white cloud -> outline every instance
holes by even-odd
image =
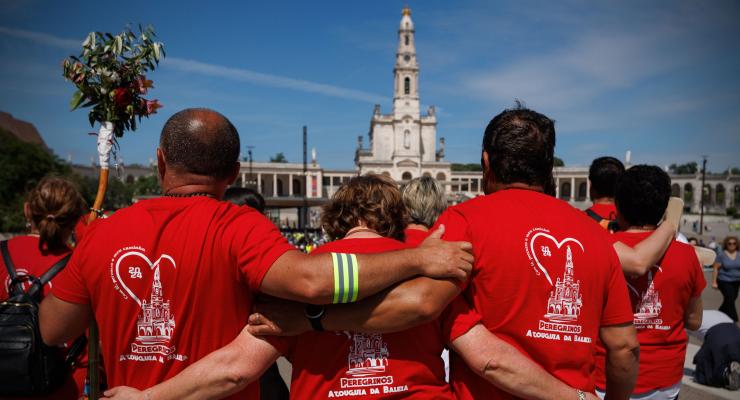
[[[82,43],[82,40],[76,40],[59,37],[44,33],[4,27],[0,25],[0,34],[1,34],[35,42],[39,44],[70,50],[79,49]]]
[[[167,57],[162,64],[185,72],[268,86],[319,94],[327,96],[372,103],[379,103],[387,101],[385,97],[368,92],[315,82],[259,72],[247,69],[230,67],[202,62],[195,60],[173,57]],[[9,28],[0,26],[0,34],[34,42],[40,44],[70,50],[79,49],[81,41],[58,37],[45,33]]]
[[[328,96],[375,103],[383,102],[387,99],[382,96],[362,91],[281,76],[263,73],[247,69],[228,67],[192,60],[172,57],[168,57],[162,64],[185,72],[196,73],[209,76],[223,78],[268,86],[320,94]]]

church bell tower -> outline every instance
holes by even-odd
[[[417,119],[420,114],[419,93],[418,87],[419,77],[419,69],[416,56],[414,37],[414,26],[411,17],[411,11],[408,7],[404,7],[398,33],[398,45],[396,55],[396,60],[394,70],[394,88],[393,111],[396,116],[407,115],[415,116]]]

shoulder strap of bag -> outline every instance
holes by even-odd
[[[596,221],[599,222],[604,219],[598,214],[591,209],[590,208],[585,211],[587,215]]]
[[[62,258],[53,265],[45,272],[41,276],[37,282],[35,282],[28,292],[30,296],[34,296],[45,285],[65,267],[71,256],[71,252]]]
[[[12,293],[22,293],[23,289],[22,282],[16,281],[17,273],[14,265],[10,257],[8,246],[8,240],[0,241],[0,251],[2,254],[3,261],[5,265],[9,275],[11,282],[15,281],[15,284],[9,289],[9,295]]]

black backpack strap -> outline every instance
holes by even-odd
[[[31,287],[28,292],[29,295],[33,297],[36,293],[65,267],[71,256],[71,252],[62,258],[53,265],[45,272],[40,277]]]
[[[10,282],[15,282],[9,289],[9,296],[12,294],[18,294],[23,292],[23,286],[22,281],[16,280],[18,276],[14,265],[10,257],[8,246],[8,240],[0,241],[0,252],[2,253],[2,257],[10,278]]]
[[[598,214],[591,209],[590,208],[586,210],[585,209],[586,214],[593,219],[598,222],[600,222],[605,218],[603,218]]]

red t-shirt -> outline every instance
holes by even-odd
[[[592,205],[589,209],[604,219],[611,220],[616,220],[617,212],[616,205],[613,203],[604,204],[606,203],[598,203]]]
[[[407,228],[404,230],[405,238],[405,243],[413,247],[415,247],[422,243],[427,237],[431,233],[428,231],[424,231],[419,229]]]
[[[583,213],[565,202],[535,191],[516,189],[508,189],[470,200],[448,209],[436,223],[446,225],[445,240],[472,242],[475,261],[471,280],[464,294],[482,316],[484,325],[491,331],[530,357],[557,378],[574,387],[589,391],[595,389],[592,375],[594,367],[593,353],[600,326],[622,324],[632,320],[624,279],[619,262],[606,233]],[[451,382],[456,395],[461,399],[508,398],[514,397],[496,388],[467,367],[462,359],[453,353],[451,357]]]
[[[34,235],[20,236],[11,238],[8,242],[8,248],[11,260],[14,265],[18,275],[31,275],[38,278],[63,257],[69,253],[69,250],[61,252],[42,254],[39,249],[39,237]],[[0,284],[0,299],[7,299],[9,291],[10,278],[5,263],[0,256]],[[44,286],[44,294],[48,293],[56,281],[56,277]],[[23,285],[24,290],[28,290],[29,286],[27,280]]]
[[[690,299],[699,296],[706,285],[703,272],[692,246],[674,240],[658,264],[645,275],[640,277],[625,277],[634,315],[634,321],[640,346],[639,371],[634,393],[638,394],[671,386],[681,381],[688,337],[685,331],[685,313]],[[606,383],[605,372],[605,350],[599,341],[597,348],[596,387],[604,389]],[[651,232],[620,232],[613,235],[614,242],[619,241],[630,246],[634,246],[649,236]]]
[[[480,317],[469,308],[462,299],[458,298],[448,308],[438,320],[403,331],[389,334],[349,332],[308,332],[293,338],[271,338],[270,340],[292,362],[291,400],[339,397],[355,399],[401,399],[412,398],[435,399],[453,399],[453,395],[445,379],[444,365],[440,355],[445,344],[457,338],[475,325]],[[330,252],[361,253],[376,253],[407,248],[403,243],[387,238],[342,239],[322,245],[312,255]]]
[[[124,385],[144,389],[175,375],[192,363],[232,341],[246,324],[251,307],[253,294],[259,290],[263,277],[277,258],[293,248],[288,244],[274,225],[261,214],[248,207],[242,207],[200,196],[185,198],[164,197],[142,201],[90,226],[67,267],[56,279],[52,292],[56,297],[72,303],[91,304],[99,327],[109,387]],[[249,386],[234,397],[255,399],[259,397],[258,384]]]
[[[39,249],[39,237],[34,235],[20,236],[12,238],[7,242],[11,260],[15,266],[16,272],[20,275],[31,275],[38,278],[63,257],[68,254],[69,250],[61,252],[42,254]],[[86,349],[79,356],[76,363],[76,367],[72,375],[65,380],[61,387],[43,399],[77,400],[84,386],[84,381],[87,370]],[[4,260],[0,256],[0,301],[8,298],[10,279]],[[57,281],[58,275],[44,286],[44,295],[50,290]],[[23,289],[28,291],[29,285],[27,281],[23,283]],[[71,341],[64,346],[69,346],[75,341]]]

